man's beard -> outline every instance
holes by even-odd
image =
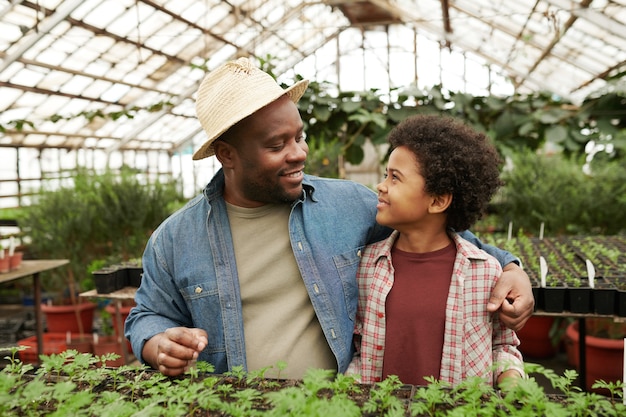
[[[260,202],[266,204],[291,204],[300,198],[302,194],[302,187],[300,186],[298,191],[294,190],[288,192],[276,183],[270,183],[259,178],[257,178],[247,182],[243,185],[243,191],[246,198],[250,200]]]

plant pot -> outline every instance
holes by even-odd
[[[543,289],[544,309],[547,312],[562,312],[566,311],[566,296],[568,288],[565,285],[561,286],[546,287]]]
[[[124,365],[125,363],[124,357],[121,344],[121,339],[115,336],[101,336],[94,340],[92,345],[93,353],[94,355],[99,357],[108,353],[114,353],[119,355],[119,358],[115,360],[106,361],[106,366],[111,367],[118,367]]]
[[[616,301],[615,307],[616,309],[616,314],[621,317],[626,317],[626,278],[622,277],[612,279],[616,288],[616,295],[615,293]]]
[[[19,269],[21,266],[23,258],[23,252],[19,251],[15,251],[13,255],[9,256],[9,269],[12,271]],[[6,253],[5,256],[6,258]]]
[[[623,374],[624,358],[624,343],[623,339],[609,339],[592,336],[587,334],[585,338],[586,372],[586,390],[591,391],[591,387],[596,380],[603,380],[607,382],[616,382],[622,378]],[[568,340],[568,345],[574,349],[571,360],[573,364],[579,370],[578,340],[579,342],[578,322],[573,322],[566,328],[566,336]]]
[[[109,268],[105,268],[93,272],[92,274],[94,282],[95,287],[99,295],[100,294],[108,294],[120,289],[118,282],[116,270]]]
[[[60,333],[65,334],[66,332],[77,333],[81,333],[90,334],[93,330],[93,323],[94,311],[97,305],[91,302],[86,302],[76,305],[52,305],[42,304],[41,309],[46,319],[47,331],[51,333]],[[83,329],[80,328],[77,318],[77,312]]]
[[[598,278],[595,283],[595,287],[592,293],[593,309],[596,314],[603,314],[610,315],[617,314],[617,288],[615,285],[604,278]]]
[[[550,358],[556,355],[557,351],[556,347],[554,346],[550,337],[550,331],[555,321],[555,317],[535,316],[531,316],[521,330],[517,331],[517,335],[521,342],[519,349],[522,353],[524,357],[535,358]]]
[[[591,305],[592,297],[592,291],[595,291],[589,287],[575,287],[569,286],[567,293],[568,295],[569,311],[574,313],[587,314],[593,311],[592,304]]]
[[[0,258],[0,274],[2,274],[10,272],[10,261],[9,257],[5,256],[6,257]]]
[[[136,267],[132,266],[127,268],[127,273],[128,285],[133,287],[137,287],[138,288],[140,286],[143,274],[143,268],[141,267]]]
[[[35,335],[18,341],[18,346],[25,346],[29,348],[19,352],[19,357],[22,362],[26,363],[37,364],[39,360],[39,354],[49,355],[61,353],[67,349],[66,334],[62,333],[44,333],[42,342],[43,352],[38,352],[38,345],[37,336]]]
[[[621,317],[626,317],[626,290],[618,290],[617,293],[617,303],[616,307],[617,311],[617,315]]]

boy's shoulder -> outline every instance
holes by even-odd
[[[476,261],[487,264],[493,264],[494,268],[501,269],[500,263],[496,258],[485,251],[479,248],[472,243],[462,237],[459,234],[455,233],[453,235],[457,248],[457,252],[461,252],[465,258],[472,262]]]
[[[395,229],[388,237],[377,242],[366,245],[362,251],[362,258],[374,258],[382,256],[386,256],[390,255],[391,249],[393,245],[399,234]]]

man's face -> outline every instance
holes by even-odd
[[[227,140],[233,151],[229,166],[225,168],[227,180],[224,195],[227,202],[243,207],[255,207],[270,203],[290,203],[298,199],[302,193],[303,170],[309,147],[304,140],[303,124],[297,107],[286,95],[241,121],[234,129]]]

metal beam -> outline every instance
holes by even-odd
[[[61,22],[65,20],[71,13],[83,3],[83,0],[74,0],[72,1],[65,1],[61,2],[60,6],[56,9],[54,14],[45,20],[42,25],[35,34],[29,35],[29,39],[21,43],[17,49],[4,60],[0,66],[0,73],[17,60],[27,51],[32,47],[51,30]]]
[[[623,24],[613,19],[598,11],[588,8],[588,5],[582,4],[581,7],[572,8],[573,3],[569,0],[543,0],[547,3],[564,11],[566,11],[579,18],[581,18],[593,24],[599,28],[608,32],[620,38],[624,38],[626,35],[626,25]]]
[[[170,112],[170,107],[164,107],[163,110],[154,113],[141,124],[127,134],[117,143],[106,150],[108,156],[109,154],[121,148],[127,143],[132,140],[135,140],[139,134],[149,126],[155,123],[165,114]],[[196,91],[201,81],[199,81],[179,95],[172,98],[173,108],[180,104],[184,100],[192,96]]]
[[[105,76],[101,76],[58,66],[56,65],[52,65],[38,61],[21,57],[17,61],[25,65],[35,66],[51,70],[68,73],[73,75],[77,75],[96,80],[104,81],[113,84],[125,85],[134,88],[166,95],[173,94],[170,92],[151,87],[147,87],[137,83],[126,82],[122,80],[114,79]],[[4,52],[0,51],[0,59],[3,59],[6,55]],[[83,99],[92,100],[86,97],[81,97]],[[120,103],[112,103],[116,105]]]
[[[565,23],[562,28],[559,32],[555,34],[552,40],[549,44],[544,50],[540,57],[535,61],[534,65],[529,68],[526,76],[519,81],[515,81],[514,83],[516,87],[522,83],[526,78],[530,77],[532,73],[541,63],[547,56],[551,54],[552,49],[561,41],[563,36],[572,26],[578,17],[572,14],[568,20]],[[588,7],[593,0],[583,0],[581,3],[581,7]]]

